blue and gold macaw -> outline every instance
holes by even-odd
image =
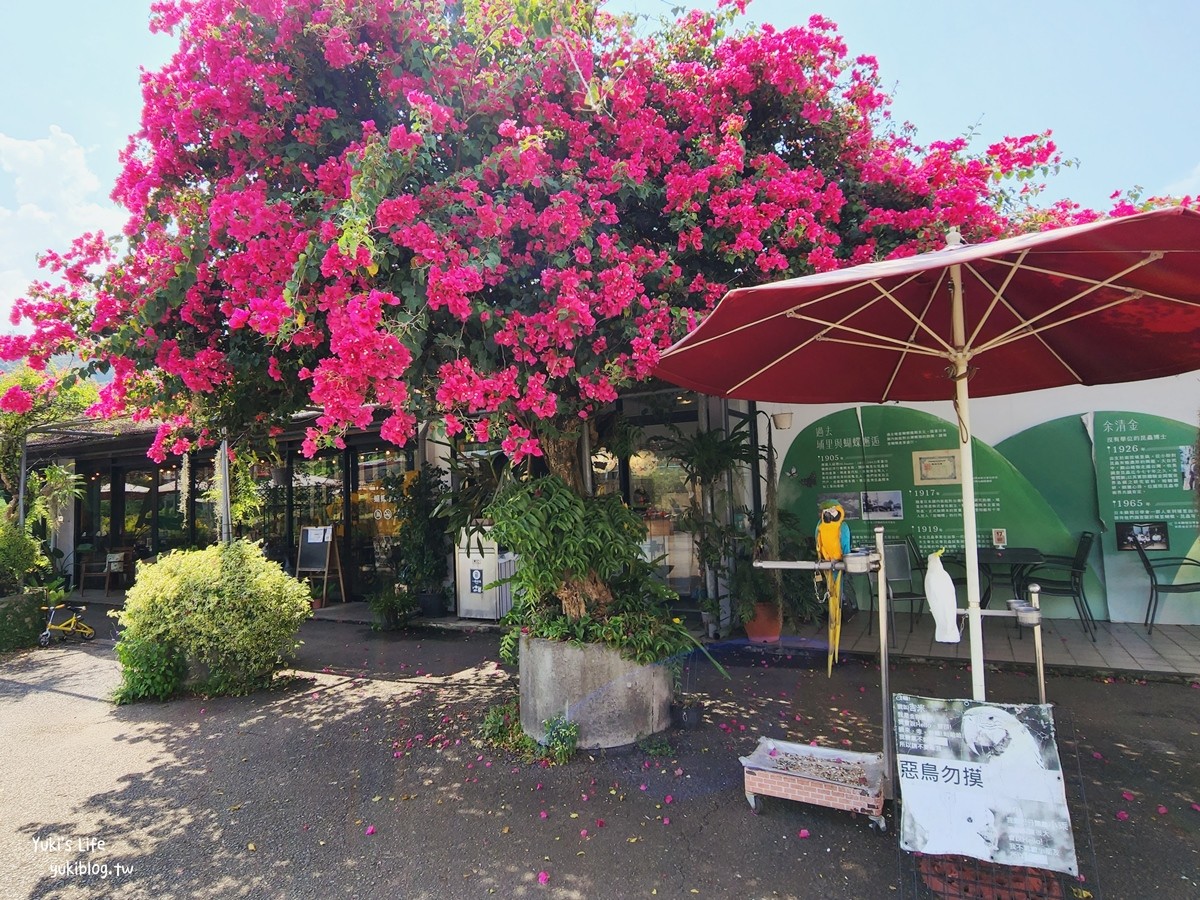
[[[822,561],[840,561],[851,549],[851,533],[845,518],[844,508],[836,501],[827,501],[821,505],[821,518],[816,530],[816,544],[818,559]],[[831,676],[833,665],[838,659],[841,629],[841,595],[843,572],[830,570],[823,573],[825,579],[829,604],[827,676]]]

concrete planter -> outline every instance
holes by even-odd
[[[672,692],[670,673],[663,665],[642,666],[623,658],[617,651],[598,644],[579,645],[524,636],[520,640],[520,705],[522,730],[540,743],[545,739],[544,721],[563,716],[579,725],[578,747],[583,750],[629,745],[669,727]]]

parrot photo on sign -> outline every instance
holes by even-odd
[[[840,561],[851,549],[851,533],[845,518],[844,508],[837,501],[826,501],[821,508],[821,518],[816,530],[816,544],[818,559],[822,561]],[[842,619],[841,596],[843,572],[833,570],[824,572],[829,606],[827,675],[831,677],[833,665],[838,659]]]
[[[924,588],[927,601],[936,626],[935,641],[946,643],[959,643],[961,636],[957,623],[957,600],[955,586],[952,578],[942,565],[941,557],[944,552],[943,548],[927,556],[927,568],[924,581]]]

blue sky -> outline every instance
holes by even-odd
[[[1050,128],[1063,153],[1081,163],[1057,178],[1046,196],[1066,196],[1104,210],[1113,191],[1140,185],[1148,193],[1200,193],[1200,143],[1195,90],[1200,81],[1200,59],[1190,44],[1200,32],[1200,4],[1190,0],[1007,0],[1003,3],[882,0],[751,0],[749,17],[781,27],[801,23],[816,12],[837,22],[852,55],[869,54],[878,58],[883,83],[894,96],[893,117],[915,124],[921,141],[955,137],[975,126],[980,144]],[[117,155],[139,120],[138,67],[156,68],[170,56],[172,41],[147,30],[149,0],[41,0],[6,4],[0,36],[0,310],[0,328],[7,328],[7,306],[38,273],[34,256],[47,247],[61,248],[83,230],[119,231],[125,218],[107,199],[118,170]],[[665,0],[614,0],[613,8],[662,16],[675,4]]]

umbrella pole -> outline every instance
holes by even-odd
[[[966,567],[972,689],[973,700],[985,701],[984,661],[980,599],[981,594],[978,565],[978,552],[971,426],[969,412],[968,370],[969,356],[965,351],[966,335],[962,290],[961,267],[955,264],[950,270],[952,285],[952,323],[955,354],[952,359],[962,482],[962,514],[964,530],[964,562]]]
[[[884,777],[882,786],[884,799],[895,800],[893,776],[895,767],[894,758],[894,735],[892,700],[890,689],[888,614],[886,579],[886,563],[884,551],[884,526],[876,526],[874,530],[876,551],[881,565],[876,580],[880,654]]]

